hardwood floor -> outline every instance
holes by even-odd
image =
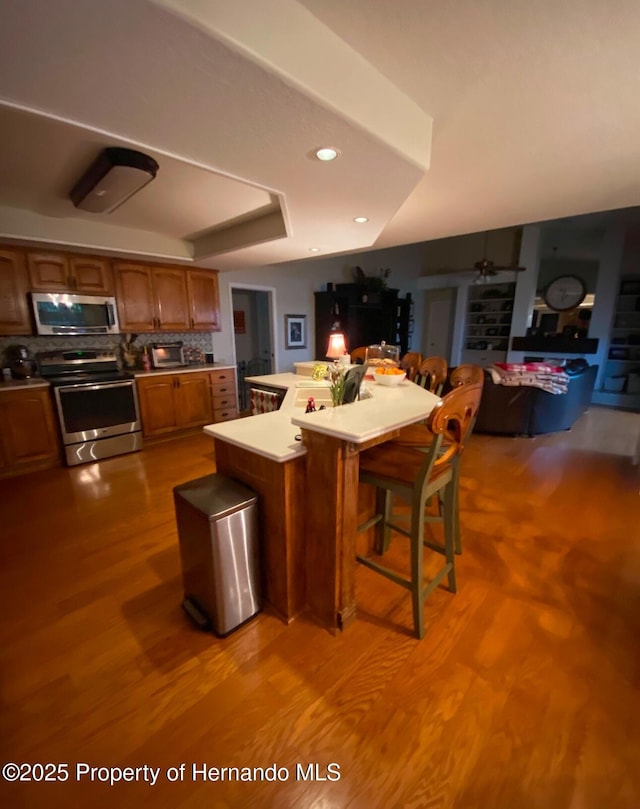
[[[2,536],[0,561],[2,685],[0,741],[3,762],[69,762],[71,778],[65,783],[0,784],[5,807],[168,807],[180,809],[238,807],[504,809],[637,809],[640,795],[640,471],[631,463],[640,417],[593,407],[570,432],[530,439],[473,435],[463,460],[461,488],[462,556],[457,559],[458,595],[439,588],[426,603],[426,639],[413,639],[409,594],[363,567],[357,570],[358,618],[345,634],[334,637],[302,618],[288,627],[266,611],[224,641],[194,629],[180,609],[182,591],[172,495],[172,486],[214,470],[211,440],[199,435],[158,444],[138,453],[72,469],[50,470],[0,482]],[[108,783],[75,778],[77,761],[95,767],[161,767],[158,783]],[[286,781],[216,782],[193,776],[192,767],[267,767],[275,764]],[[296,780],[296,764],[318,763],[321,776],[332,761],[339,765],[340,780]],[[184,778],[171,784],[165,770],[185,763]]]

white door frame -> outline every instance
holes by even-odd
[[[233,320],[233,290],[239,290],[261,292],[268,293],[271,348],[272,356],[273,372],[277,374],[279,367],[278,355],[276,349],[278,336],[278,332],[276,318],[276,288],[254,284],[238,283],[230,282],[228,287],[229,301],[229,310],[231,314],[231,328],[234,329]],[[235,332],[233,332],[232,350],[233,354],[233,364],[237,366]]]

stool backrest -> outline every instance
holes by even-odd
[[[439,396],[446,380],[448,368],[447,362],[443,357],[433,356],[423,360],[413,381]]]
[[[476,383],[484,385],[484,371],[480,366],[472,364],[463,364],[456,367],[451,373],[449,381],[452,388],[461,385]]]
[[[359,363],[364,363],[366,358],[367,346],[357,347],[351,350],[350,354],[352,363],[354,364]]]
[[[400,365],[401,369],[405,370],[407,377],[410,381],[413,381],[422,363],[422,356],[420,352],[408,352],[401,358]]]
[[[446,394],[430,413],[426,423],[428,427],[434,435],[446,436],[445,450],[435,462],[434,466],[438,466],[450,461],[453,456],[461,454],[464,448],[464,444],[470,433],[480,405],[483,385],[478,383],[471,383],[464,385],[459,385]]]

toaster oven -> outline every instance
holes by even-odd
[[[151,355],[151,363],[153,368],[169,368],[186,366],[183,344],[180,340],[176,342],[150,343]]]

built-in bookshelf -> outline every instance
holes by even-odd
[[[464,347],[462,354],[462,362],[484,365],[505,360],[508,352],[516,284],[513,282],[474,284],[469,289],[467,308]]]
[[[640,274],[622,276],[610,336],[608,351],[601,391],[597,401],[630,409],[640,409]]]

